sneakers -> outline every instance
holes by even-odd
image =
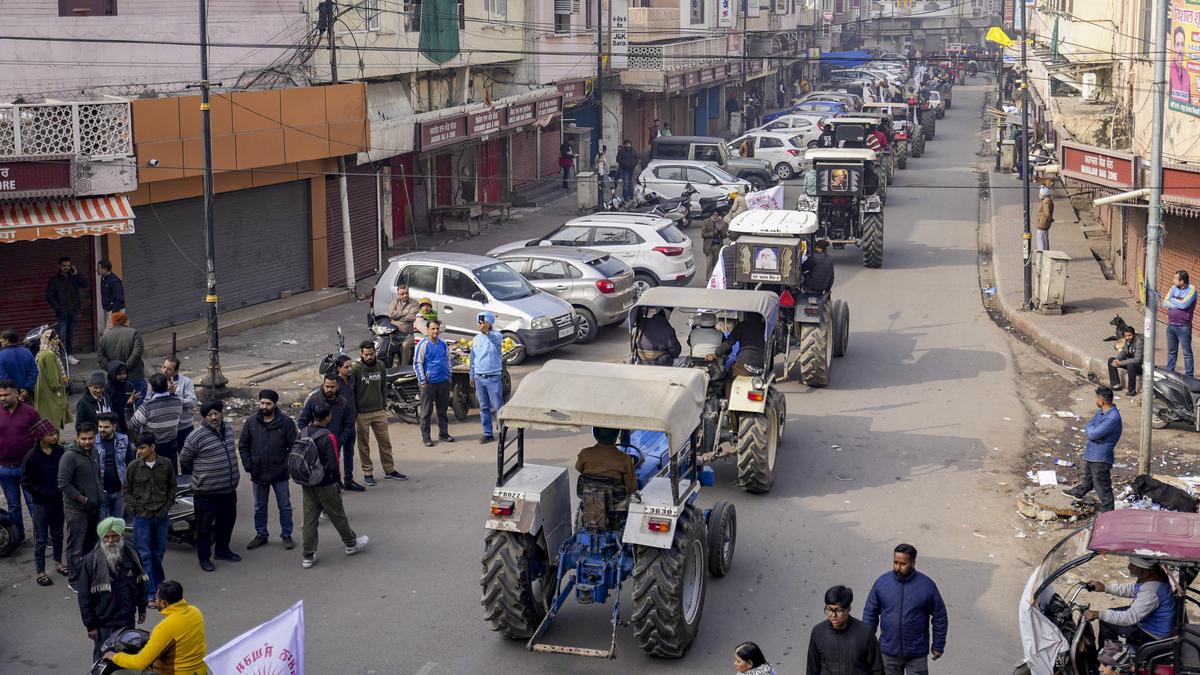
[[[1077,501],[1082,499],[1080,496],[1073,492],[1073,489],[1064,488],[1061,491],[1062,494],[1067,497]]]
[[[485,445],[491,443],[495,441],[494,436],[488,435],[480,438],[479,442],[481,445]]]
[[[357,537],[354,545],[345,547],[345,551],[346,555],[353,555],[361,551],[366,548],[369,542],[369,537],[365,535],[362,535]]]
[[[317,560],[317,554],[313,553],[312,557],[307,557],[303,558],[301,564],[302,568],[307,569],[312,567],[316,564]]]
[[[426,447],[432,447],[434,446],[434,442],[430,439],[425,439],[424,438],[423,443]]]
[[[72,355],[68,355],[67,358],[67,362],[71,365],[77,365],[80,363],[79,360]]]
[[[263,546],[267,543],[268,539],[266,536],[260,535],[256,535],[247,545],[247,549],[252,550]]]
[[[439,436],[438,440],[444,442],[454,442],[455,438],[448,434],[447,435]]]
[[[406,481],[408,478],[408,476],[397,471],[393,470],[385,474],[385,478],[388,479],[400,481]]]
[[[291,536],[282,537],[281,541],[284,549],[291,550],[295,548],[295,543]]]
[[[343,489],[348,491],[365,492],[365,487],[359,484],[352,479],[344,482]]]
[[[364,476],[364,482],[365,486],[370,487],[376,487],[376,482],[373,476],[369,474]]]

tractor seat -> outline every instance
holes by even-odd
[[[1174,647],[1173,639],[1167,638],[1146,643],[1138,647],[1135,659],[1136,665],[1145,666],[1170,665],[1173,659]],[[1200,668],[1200,625],[1185,625],[1183,633],[1184,641],[1182,647],[1182,664],[1183,672],[1197,672]]]
[[[576,529],[596,533],[604,531],[618,531],[623,530],[629,502],[629,496],[623,482],[618,479],[580,474],[577,480],[576,493],[580,502]]]

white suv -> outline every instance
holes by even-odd
[[[593,249],[606,252],[622,261],[634,271],[634,287],[638,295],[647,288],[662,285],[687,286],[695,275],[695,264],[692,243],[669,219],[654,216],[624,213],[618,214],[598,213],[571,220],[543,237],[509,243],[492,249],[487,255],[492,257],[524,247],[537,246],[562,246]]]
[[[744,141],[751,140],[754,157],[769,160],[776,176],[781,181],[790,180],[797,174],[802,172],[807,140],[801,133],[790,129],[781,131],[752,131],[730,142],[732,147],[740,147]]]

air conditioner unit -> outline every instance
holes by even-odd
[[[1082,98],[1087,101],[1094,101],[1098,98],[1097,76],[1095,72],[1084,73],[1081,77],[1081,89]]]

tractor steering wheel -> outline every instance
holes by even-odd
[[[638,448],[630,444],[620,443],[617,446],[632,449],[636,453],[635,464],[635,470],[641,467],[645,460],[645,454]]]

